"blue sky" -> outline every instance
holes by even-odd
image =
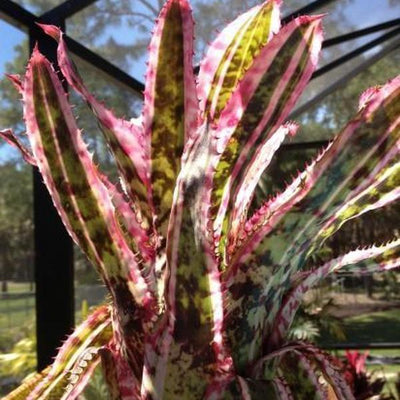
[[[26,38],[26,34],[17,29],[0,19],[0,71],[1,77],[5,71],[5,64],[10,61],[15,57],[15,53],[14,48]]]

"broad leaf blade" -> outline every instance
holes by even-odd
[[[150,151],[151,157],[151,176],[153,199],[157,217],[156,224],[161,235],[165,238],[172,204],[173,194],[177,176],[181,166],[181,157],[185,142],[195,131],[197,123],[197,115],[198,109],[192,63],[193,45],[193,25],[190,7],[186,0],[169,0],[162,9],[150,45],[150,52],[149,65],[146,77],[145,101],[143,114],[144,132],[146,139],[151,145]]]
[[[86,87],[75,65],[69,56],[63,36],[62,32],[56,27],[51,25],[39,25],[44,31],[58,41],[58,61],[61,70],[70,85],[84,98],[96,117],[104,135],[114,155],[119,170],[125,182],[125,186],[133,204],[136,208],[137,217],[143,220],[142,224],[144,230],[151,230],[151,226],[153,222],[153,213],[151,193],[151,186],[149,178],[150,166],[150,159],[143,134],[142,128],[138,122],[133,120],[128,121],[118,118],[92,95]]]
[[[42,399],[51,399],[58,393],[61,397],[64,393],[66,387],[72,370],[78,368],[81,361],[82,374],[87,368],[90,373],[91,361],[97,362],[95,357],[91,356],[96,353],[98,348],[106,344],[112,338],[110,314],[108,306],[101,306],[94,312],[80,325],[76,329],[63,345],[60,349],[58,354],[53,364],[46,374],[45,378],[41,380],[37,386],[33,388],[27,397],[27,400]],[[85,366],[82,362],[86,361]]]
[[[279,1],[265,1],[262,5],[253,8],[229,24],[218,36],[210,46],[207,53],[200,66],[198,87],[201,109],[204,118],[216,121],[219,117],[236,87],[259,53],[261,49],[279,29],[280,22],[279,17]]]
[[[102,277],[111,289],[120,278],[132,283],[130,289],[136,302],[143,306],[152,295],[148,285],[143,277],[133,254],[128,248],[115,218],[114,211],[107,188],[103,184],[81,137],[60,82],[49,63],[36,49],[29,64],[24,87],[24,113],[34,156],[55,205],[68,231],[98,269]]]
[[[251,67],[246,73],[223,112],[213,135],[216,141],[216,147],[221,153],[215,169],[212,196],[212,215],[216,217],[215,230],[218,235],[222,228],[222,224],[227,210],[231,208],[229,200],[235,186],[241,179],[241,175],[253,157],[255,151],[261,143],[268,139],[285,120],[304,88],[316,66],[322,39],[320,23],[320,17],[299,17],[287,25],[263,48]]]
[[[168,279],[165,292],[167,313],[166,325],[161,328],[153,341],[160,349],[154,352],[162,356],[154,357],[155,363],[150,365],[148,369],[154,377],[142,395],[150,393],[154,398],[164,393],[165,397],[201,398],[207,389],[214,381],[214,375],[219,370],[230,370],[231,361],[226,351],[222,329],[223,309],[222,292],[217,262],[215,258],[212,244],[201,226],[204,220],[202,216],[206,176],[205,171],[209,155],[209,137],[204,136],[202,141],[197,142],[185,163],[178,179],[178,185],[171,215],[170,229],[167,238],[167,257]],[[184,387],[179,383],[182,373],[191,384]]]

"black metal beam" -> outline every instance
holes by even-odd
[[[324,40],[322,47],[325,48],[340,44],[347,41],[353,40],[360,37],[364,36],[384,30],[392,28],[400,25],[400,17],[386,22],[358,30],[342,35],[329,39]]]
[[[144,88],[144,84],[105,59],[73,39],[66,35],[65,40],[71,52],[98,70],[106,74],[119,83],[133,90],[140,98],[143,94]],[[21,29],[23,28],[37,31],[36,22],[51,23],[57,25],[57,14],[45,14],[39,18],[14,2],[10,0],[0,0],[0,15],[6,20]]]
[[[348,53],[315,71],[312,77],[312,79],[316,78],[326,73],[348,61],[379,45],[400,34],[400,27],[395,29],[394,29],[387,33],[381,36],[376,39],[369,42]]]
[[[375,25],[355,31],[329,39],[323,41],[322,48],[325,48],[340,44],[354,39],[387,29],[392,28],[390,27],[400,26],[400,18],[398,19],[394,19],[381,24]],[[395,35],[390,32],[387,33],[388,37],[384,35],[376,39],[376,40],[380,42],[374,44],[371,42],[365,45],[369,47],[368,49],[377,45],[391,37]],[[196,66],[193,71],[198,74],[200,66]],[[359,54],[359,49],[355,50],[357,56]],[[356,56],[352,55],[349,57],[352,58]],[[337,60],[333,61],[336,65]],[[346,58],[343,62],[347,61]],[[348,55],[345,56],[348,57]]]
[[[39,371],[51,363],[62,342],[71,331],[74,326],[74,283],[73,250],[72,242],[63,225],[40,175],[39,171],[35,168],[33,172],[34,214],[34,254],[36,293],[36,323],[37,345],[37,367]],[[31,49],[37,43],[41,52],[56,66],[56,42],[43,33],[38,27],[34,26],[29,30],[30,44]],[[65,28],[63,21],[53,21],[63,28]]]
[[[75,14],[81,11],[87,7],[99,0],[68,0],[43,14],[39,17],[44,20],[48,19],[52,19],[65,20]]]
[[[288,119],[295,119],[312,107],[319,103],[327,96],[332,93],[339,88],[344,86],[348,82],[360,73],[381,59],[388,54],[397,49],[400,48],[400,35],[398,38],[386,46],[380,51],[358,65],[345,75],[333,83],[321,92],[305,103],[297,108],[290,114]]]
[[[1,18],[20,29],[28,29],[34,26],[35,23],[38,19],[34,14],[28,11],[13,1],[9,0],[0,0],[0,14]]]

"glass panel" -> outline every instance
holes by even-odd
[[[282,6],[281,11],[282,9],[282,16],[285,17],[294,12],[310,4],[310,0],[284,0]]]
[[[113,0],[99,0],[81,12],[68,19],[67,30],[69,35],[113,63],[126,71],[143,82],[147,57],[146,51],[155,19],[163,2],[162,0],[125,0],[117,2]],[[238,15],[251,7],[260,3],[258,0],[231,0],[228,7],[221,1],[191,0],[196,23],[195,28],[196,46],[195,65],[199,62],[206,48],[206,44],[213,39],[218,31]],[[307,0],[292,0],[285,2],[282,11],[284,16],[307,4]]]
[[[145,69],[145,63],[147,59],[146,48],[149,42],[154,20],[163,1],[133,0],[125,0],[118,2],[111,0],[99,0],[85,10],[69,19],[67,28],[69,35],[81,42],[138,79],[143,80]],[[325,37],[329,38],[389,20],[400,11],[400,5],[390,0],[376,0],[366,3],[361,0],[348,0],[343,2],[334,2],[314,12],[313,14],[327,13],[324,22]],[[196,25],[196,49],[195,64],[199,62],[208,42],[212,40],[218,30],[240,13],[260,2],[256,0],[249,0],[245,1],[231,0],[228,7],[218,1],[192,0],[192,4]],[[319,65],[323,65],[381,35],[381,32],[326,49]],[[310,3],[305,0],[288,0],[283,2],[282,15],[286,15]]]
[[[123,87],[117,85],[102,74],[96,71],[78,58],[73,58],[85,82],[90,90],[95,94],[97,98],[105,103],[107,107],[113,109],[116,115],[128,119],[139,114],[141,107],[141,99],[133,92]],[[74,112],[78,119],[78,125],[83,131],[85,141],[89,144],[90,151],[94,153],[95,162],[100,165],[101,170],[109,176],[114,182],[118,182],[118,174],[114,163],[113,158],[109,152],[95,118],[84,101],[71,90],[70,93],[70,100],[74,107]],[[79,322],[89,307],[97,305],[105,301],[106,290],[93,266],[88,261],[86,257],[76,245],[75,250],[75,299],[76,321]]]
[[[326,14],[323,20],[324,33],[324,37],[328,39],[385,22],[391,20],[395,15],[399,15],[400,11],[400,3],[389,0],[374,0],[366,2],[362,0],[349,0],[338,2],[331,2],[329,5],[318,10],[317,14]],[[334,60],[387,33],[388,30],[371,34],[324,49],[320,62],[320,67]]]
[[[17,385],[27,374],[33,372],[36,367],[35,305],[35,294],[33,280],[33,222],[32,171],[31,167],[25,164],[19,154],[2,141],[0,141],[0,286],[0,364],[0,395],[4,395]],[[28,56],[28,41],[26,35],[0,20],[0,75],[0,127],[12,127],[18,135],[24,131],[22,120],[22,106],[19,95],[7,78],[4,78],[4,73],[23,73]]]
[[[348,120],[353,116],[357,109],[358,105],[358,99],[364,90],[371,86],[384,83],[398,74],[398,64],[400,60],[400,55],[398,51],[393,51],[346,83],[346,84],[327,96],[306,112],[295,118],[300,124],[301,128],[299,132],[292,141],[302,142],[318,140],[326,140],[330,138],[341,129]],[[340,70],[340,75],[333,71],[318,78],[312,81],[302,98],[300,104],[308,100],[335,82],[344,74],[365,60],[366,56],[360,56],[354,63],[344,66]]]
[[[400,13],[400,3],[392,0],[370,0],[366,2],[363,0],[345,0],[339,2],[333,1],[328,5],[319,9],[317,13],[326,14],[324,18],[325,34],[325,38],[331,38],[349,32],[385,22],[394,18]]]
[[[65,2],[67,0],[14,0],[16,3],[33,13],[37,15],[41,15],[41,14],[50,10]]]

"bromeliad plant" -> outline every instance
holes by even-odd
[[[304,292],[331,273],[351,265],[362,270],[385,270],[399,266],[399,238],[383,245],[356,250],[308,271],[304,266],[313,252],[348,220],[394,201],[399,196],[400,78],[368,91],[362,96],[358,113],[336,138],[283,191],[267,200],[252,216],[248,211],[257,182],[285,137],[295,134],[297,125],[285,121],[315,69],[322,41],[321,16],[301,16],[280,28],[279,0],[268,0],[230,23],[211,45],[201,64],[197,83],[193,71],[193,23],[188,0],[168,0],[162,10],[151,41],[142,117],[130,121],[120,120],[88,91],[67,53],[62,33],[55,26],[42,26],[43,30],[58,41],[58,64],[67,81],[88,103],[99,123],[118,166],[123,185],[114,185],[94,164],[75,121],[68,100],[50,63],[35,48],[24,79],[10,77],[23,96],[25,120],[32,150],[25,149],[8,129],[1,135],[21,150],[26,160],[39,169],[66,228],[97,269],[111,295],[111,304],[99,308],[65,341],[53,365],[25,383],[5,399],[74,399],[81,393],[96,365],[101,362],[112,399],[299,399],[326,398],[328,391],[340,399],[350,400],[354,397],[333,360],[311,344],[286,341],[288,332]]]

